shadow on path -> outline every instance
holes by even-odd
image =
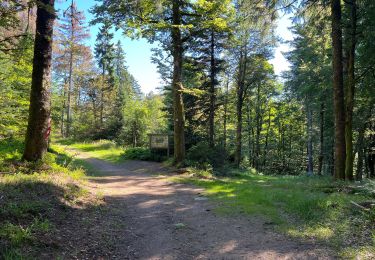
[[[202,194],[203,190],[193,186],[168,182],[166,178],[154,174],[168,173],[168,169],[159,163],[139,161],[130,161],[120,164],[113,164],[100,160],[86,157],[84,153],[79,156],[93,165],[99,176],[89,178],[89,188],[94,192],[102,193],[109,209],[105,221],[117,220],[111,230],[115,238],[115,245],[110,257],[112,259],[332,259],[327,249],[315,244],[294,241],[269,229],[262,218],[239,216],[222,216],[215,213],[215,202],[208,201]]]

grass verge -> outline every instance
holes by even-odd
[[[174,182],[189,183],[205,188],[207,195],[220,203],[216,210],[224,214],[239,214],[260,215],[268,219],[276,228],[293,237],[312,240],[329,245],[339,252],[340,257],[351,258],[374,259],[375,253],[375,209],[363,210],[354,206],[351,202],[361,203],[373,200],[374,183],[369,182],[354,185],[346,183],[334,182],[331,178],[294,176],[265,176],[246,174],[241,174],[233,178],[224,178],[214,179],[193,177],[198,175],[193,174],[185,177],[173,177]]]
[[[125,147],[120,146],[113,142],[109,140],[103,140],[82,142],[78,142],[73,140],[65,139],[56,139],[54,143],[54,147],[58,149],[63,149],[64,147],[77,150],[82,151],[86,153],[90,156],[94,158],[104,160],[113,163],[121,163],[127,160],[159,161],[158,162],[163,161],[167,159],[165,155],[157,152],[151,152],[148,148],[140,147],[133,148]]]
[[[78,142],[73,140],[67,139],[57,139],[55,142],[55,147],[60,147],[60,148],[64,146],[85,152],[94,158],[105,160],[114,163],[120,163],[126,160],[123,155],[124,153],[124,148],[117,145],[113,142],[108,140],[100,140],[96,141]]]
[[[35,163],[26,163],[20,161],[23,144],[19,139],[2,139],[0,145],[0,259],[29,259],[55,257],[68,251],[66,245],[71,238],[66,233],[71,227],[71,221],[75,221],[73,216],[77,216],[92,209],[100,207],[103,202],[85,189],[83,178],[86,174],[81,164],[67,154],[60,151],[49,152],[42,161]]]

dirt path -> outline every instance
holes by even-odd
[[[293,241],[282,235],[276,233],[262,220],[258,218],[238,217],[227,217],[216,214],[214,210],[215,205],[202,196],[203,190],[189,185],[172,183],[168,182],[165,177],[156,176],[155,173],[162,173],[167,171],[161,164],[148,162],[132,161],[117,165],[100,160],[89,158],[84,153],[79,156],[84,158],[95,167],[101,176],[89,179],[89,188],[96,192],[101,192],[110,210],[106,214],[105,221],[116,220],[112,226],[111,231],[115,241],[109,255],[109,259],[330,259],[325,249],[312,244]]]

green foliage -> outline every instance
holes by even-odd
[[[159,95],[155,95],[151,93],[142,99],[127,100],[124,107],[124,125],[119,136],[117,137],[116,141],[121,144],[130,145],[134,147],[141,146],[148,144],[148,134],[155,133],[166,132],[166,124],[165,112],[161,109],[163,109],[163,97]]]
[[[17,44],[19,48],[17,52],[9,54],[0,53],[0,104],[0,138],[23,135],[26,130],[31,82],[33,47],[33,40],[30,34],[20,40]]]
[[[199,169],[208,170],[212,167],[217,168],[223,167],[226,162],[228,158],[228,155],[223,147],[217,146],[213,148],[209,147],[208,143],[202,142],[196,145],[192,146],[187,152],[187,164],[191,166],[195,167]]]
[[[132,160],[140,160],[151,161],[153,157],[152,153],[149,149],[145,148],[141,148],[139,147],[137,148],[131,148],[125,149],[124,155],[124,158]]]

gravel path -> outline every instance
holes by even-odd
[[[236,216],[224,216],[214,213],[215,203],[206,199],[202,194],[203,190],[193,186],[168,182],[167,178],[155,174],[169,172],[159,163],[136,161],[129,161],[122,164],[113,164],[97,159],[90,158],[83,153],[78,156],[90,162],[101,175],[89,179],[89,186],[92,191],[102,193],[109,210],[102,221],[117,223],[111,228],[115,241],[109,255],[109,259],[274,259],[332,259],[325,248],[311,243],[295,241],[275,232],[264,220],[254,217]]]

